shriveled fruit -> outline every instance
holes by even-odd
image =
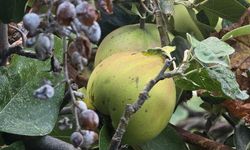
[[[87,94],[98,111],[111,117],[113,127],[117,127],[121,116],[124,110],[126,104],[132,104],[137,98],[139,94],[150,80],[153,79],[163,66],[164,60],[158,55],[151,55],[145,52],[120,52],[109,57],[104,60],[95,68],[90,77],[87,87]],[[175,85],[173,79],[166,79],[157,83],[149,93],[149,98],[138,112],[132,116],[123,138],[124,143],[133,145],[145,142],[157,136],[166,126],[173,112],[176,101],[176,94]]]
[[[72,20],[76,17],[76,13],[75,6],[71,3],[67,1],[66,1],[62,3],[58,6],[56,16],[59,24],[67,26],[70,25],[71,21],[74,21]]]
[[[140,28],[139,24],[135,24],[133,25],[127,25],[119,28],[115,30],[105,37],[98,48],[95,59],[95,66],[97,66],[101,61],[115,53],[125,51],[141,51],[146,50],[150,48],[160,47],[161,45],[160,38],[157,27],[155,24],[145,24],[145,28],[143,29]],[[173,35],[169,33],[170,39],[173,39]]]

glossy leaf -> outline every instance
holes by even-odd
[[[54,85],[61,81],[63,78],[62,74],[56,76],[49,72],[50,68],[50,61],[43,62],[23,57],[18,56],[14,56],[11,60],[11,65],[4,67],[0,68],[0,81],[2,86],[0,88],[0,131],[10,133],[33,136],[45,135],[51,132],[54,126],[57,119],[58,114],[60,105],[63,98],[64,92],[64,86],[62,85],[55,88],[55,95],[51,99],[45,100],[41,100],[34,98],[33,94],[34,90],[40,87],[44,79],[50,80]],[[55,51],[59,51],[61,43],[58,39],[55,42]]]
[[[208,69],[209,76],[214,79],[220,82],[223,93],[229,97],[233,98],[234,99],[246,100],[249,96],[246,91],[241,91],[239,87],[239,85],[236,81],[236,80],[235,76],[233,72],[227,68],[222,66],[218,67],[216,67],[214,68]]]
[[[208,64],[218,64],[229,67],[229,60],[228,56],[234,52],[234,50],[231,46],[215,37],[210,37],[200,42],[199,43],[194,50],[195,54],[196,57],[202,62]]]
[[[164,150],[168,149],[173,150],[187,150],[185,143],[178,134],[171,126],[167,126],[161,133],[161,134],[157,136],[157,137],[150,141],[141,145],[140,146],[141,150]]]
[[[5,22],[3,23],[15,22],[17,22],[16,23],[21,21],[24,15],[25,11],[25,7],[27,0],[0,0],[0,21]]]
[[[234,22],[238,21],[238,20],[244,12],[247,9],[241,3],[236,0],[208,0],[208,1],[204,3],[197,8],[202,9],[204,10],[220,17],[231,21]]]

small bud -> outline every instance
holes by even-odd
[[[45,84],[41,86],[41,87],[34,91],[33,95],[37,98],[42,99],[48,99],[53,97],[54,95],[54,88],[50,85],[52,84],[46,83]]]
[[[99,124],[99,118],[95,111],[91,110],[87,109],[89,110],[86,110],[80,113],[79,116],[79,122],[82,127],[87,130],[93,130],[97,129],[97,128]]]
[[[52,56],[52,50],[54,46],[54,39],[52,34],[48,35],[41,33],[38,37],[36,42],[35,49],[37,57],[40,60],[45,60]]]
[[[57,9],[57,13],[56,14],[58,23],[62,25],[69,26],[71,22],[76,16],[75,6],[71,3],[67,1],[65,1],[59,5]]]
[[[74,147],[76,147],[76,148],[80,146],[83,142],[83,135],[81,133],[77,132],[73,132],[71,135],[70,139]]]
[[[23,18],[23,22],[24,28],[33,33],[35,32],[40,24],[41,21],[39,16],[35,13],[30,13],[26,14]]]
[[[85,102],[81,101],[77,101],[76,103],[77,107],[77,112],[79,116],[80,114],[80,113],[87,110],[87,106]]]
[[[82,130],[81,132],[83,136],[83,141],[81,145],[79,146],[82,148],[90,148],[92,144],[96,143],[98,139],[98,134],[92,131],[86,130]]]

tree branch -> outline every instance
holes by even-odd
[[[29,150],[60,150],[79,150],[72,145],[56,138],[49,136],[44,136],[44,137],[33,139],[34,140],[30,139],[24,141],[26,149]]]
[[[7,24],[5,24],[0,21],[0,59],[1,61],[0,66],[5,65],[7,63],[7,59],[4,59],[4,56],[9,47],[8,36],[8,28]]]
[[[173,125],[170,125],[176,129],[176,130],[180,135],[183,139],[185,141],[188,143],[193,144],[200,147],[201,149],[206,150],[234,150],[230,147],[222,144],[206,138],[196,134],[191,133],[187,131],[177,127]]]
[[[155,14],[156,22],[160,36],[161,41],[161,45],[162,47],[166,46],[170,44],[170,40],[168,35],[167,32],[166,22],[163,15],[159,5],[158,0],[154,0],[153,2],[155,10]]]
[[[30,58],[37,59],[36,53],[32,52],[33,51],[29,51],[23,50],[24,49],[20,46],[13,46],[15,47],[10,47],[4,57],[6,58],[10,56],[12,54],[18,54],[18,55]]]
[[[150,91],[154,86],[156,84],[161,80],[163,80],[167,78],[170,78],[174,76],[181,75],[184,70],[186,69],[186,65],[182,65],[178,68],[174,70],[169,72],[165,72],[167,68],[171,65],[174,60],[174,59],[170,60],[166,60],[165,64],[164,65],[158,74],[154,79],[150,80],[143,90],[139,95],[138,98],[132,105],[130,104],[127,105],[123,114],[121,118],[115,133],[112,138],[110,145],[109,150],[118,150],[123,136],[126,130],[126,128],[132,115],[136,113],[142,106],[147,99],[148,98],[148,94]]]

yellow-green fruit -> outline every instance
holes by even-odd
[[[90,77],[87,87],[87,94],[96,108],[98,110],[102,113],[110,116],[114,127],[117,127],[121,116],[124,110],[126,104],[132,104],[136,99],[147,83],[157,75],[163,65],[164,61],[159,55],[151,55],[141,52],[121,52],[112,55],[104,60],[95,68]],[[157,83],[149,93],[149,98],[138,112],[132,116],[123,138],[123,143],[132,145],[145,142],[157,136],[166,126],[173,112],[176,101],[176,91],[173,79],[166,79]]]
[[[160,47],[161,45],[160,38],[157,27],[155,24],[150,24],[146,23],[144,29],[140,28],[139,24],[129,25],[124,26],[117,29],[112,32],[105,37],[98,48],[95,58],[95,66],[96,66],[103,60],[107,57],[110,56],[115,53],[123,51],[141,51],[146,50],[150,48]],[[173,39],[173,35],[169,33],[170,39]]]

